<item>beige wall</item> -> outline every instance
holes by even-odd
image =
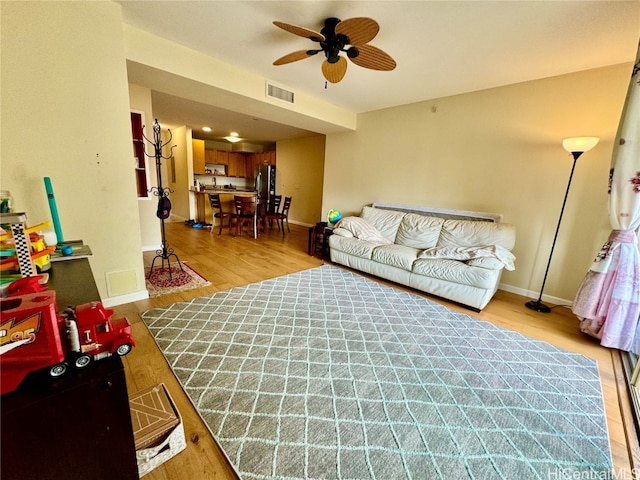
[[[172,214],[175,218],[171,219],[177,221],[183,221],[194,217],[194,206],[191,204],[189,188],[192,184],[193,174],[192,160],[191,133],[191,129],[185,126],[170,130],[173,137],[169,146],[174,144],[173,154],[175,165],[175,182],[167,175],[165,185],[171,188],[172,192],[169,197],[172,203]],[[167,148],[166,156],[170,154]]]
[[[277,193],[292,197],[291,209],[289,215],[290,222],[310,226],[321,220],[322,216],[321,210],[322,200],[322,180],[324,172],[325,140],[324,134],[304,138],[277,142],[276,155],[277,162],[276,171]]]
[[[502,275],[503,286],[520,294],[539,293],[572,163],[572,157],[562,149],[561,142],[564,137],[591,135],[602,137],[598,146],[578,160],[545,291],[551,297],[572,300],[579,284],[600,247],[606,240],[610,229],[607,218],[606,194],[613,139],[616,131],[632,66],[627,64],[524,83],[368,113],[359,116],[357,132],[327,136],[323,209],[336,208],[347,214],[358,213],[363,205],[378,201],[502,213],[505,221],[517,226],[516,270]]]
[[[1,147],[2,167],[1,188],[11,190],[17,209],[27,212],[29,225],[51,219],[42,177],[51,176],[65,240],[83,239],[95,253],[90,262],[101,297],[108,304],[117,299],[134,299],[146,297],[141,249],[138,210],[133,168],[126,70],[120,5],[109,2],[1,2],[1,92],[2,102]]]
[[[265,77],[255,74],[165,39],[134,28],[128,25],[123,25],[126,54],[130,82],[138,84],[143,84],[153,89],[206,104],[212,102],[219,107],[284,124],[293,125],[306,130],[324,133],[354,130],[357,114],[300,91],[296,91],[296,101],[294,105],[265,97]]]
[[[147,197],[138,199],[139,218],[141,233],[141,241],[143,250],[157,250],[161,244],[161,236],[160,232],[159,221],[156,216],[157,204],[157,197],[149,193]],[[143,120],[145,124],[144,129],[144,134],[148,139],[153,139],[153,131],[152,129],[154,120],[151,96],[151,90],[147,88],[131,84],[128,85],[131,111],[141,112],[144,116]],[[156,177],[157,179],[155,160],[152,156],[145,159],[147,170],[147,179],[149,188],[157,184]],[[148,142],[145,145],[146,153],[153,154],[154,150],[152,144]]]

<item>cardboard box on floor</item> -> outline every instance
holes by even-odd
[[[186,448],[186,443],[183,426],[180,415],[169,393],[164,384],[159,384],[135,393],[129,396],[132,423],[133,427],[139,476],[141,477]]]

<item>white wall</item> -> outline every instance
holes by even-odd
[[[133,170],[127,80],[120,5],[110,2],[1,2],[1,139],[2,174],[0,188],[10,190],[15,198],[16,208],[27,213],[29,225],[51,219],[42,177],[51,176],[65,240],[82,239],[90,246],[94,254],[90,262],[101,297],[107,304],[146,297],[141,247],[137,196]]]
[[[323,209],[338,208],[345,215],[359,212],[363,205],[378,201],[502,213],[505,221],[517,225],[516,271],[503,274],[502,281],[505,287],[519,293],[539,293],[572,163],[572,157],[562,149],[561,142],[564,137],[589,135],[601,137],[599,145],[579,159],[575,173],[545,290],[549,296],[571,301],[591,262],[609,235],[606,198],[612,143],[618,125],[632,65],[626,64],[529,82],[372,112],[359,115],[357,132],[327,135]]]

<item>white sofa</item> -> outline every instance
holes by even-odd
[[[451,215],[451,211],[444,215],[420,211],[409,213],[405,211],[365,206],[359,217],[346,217],[337,223],[329,240],[331,261],[340,264],[459,303],[473,310],[481,311],[497,291],[503,268],[513,269],[514,256],[510,252],[515,242],[515,230],[514,225],[493,221],[500,216],[487,215],[483,218],[477,218],[469,212]]]

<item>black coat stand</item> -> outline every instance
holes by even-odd
[[[172,191],[167,187],[163,187],[161,166],[163,159],[169,159],[175,146],[171,146],[169,156],[163,156],[162,149],[170,143],[172,139],[172,135],[169,128],[169,139],[163,143],[161,136],[161,128],[156,118],[153,127],[153,140],[148,139],[145,134],[144,138],[154,146],[154,153],[150,154],[144,153],[149,157],[154,157],[156,162],[157,183],[157,187],[151,187],[150,192],[159,197],[158,204],[157,215],[161,222],[161,249],[157,250],[155,256],[152,261],[148,276],[149,279],[153,271],[156,260],[161,258],[161,270],[165,269],[165,261],[169,272],[169,279],[172,276],[170,263],[173,256],[181,271],[184,271],[178,256],[174,253],[173,249],[168,247],[166,239],[165,228],[165,219],[169,216],[171,208],[171,204],[168,197]]]

